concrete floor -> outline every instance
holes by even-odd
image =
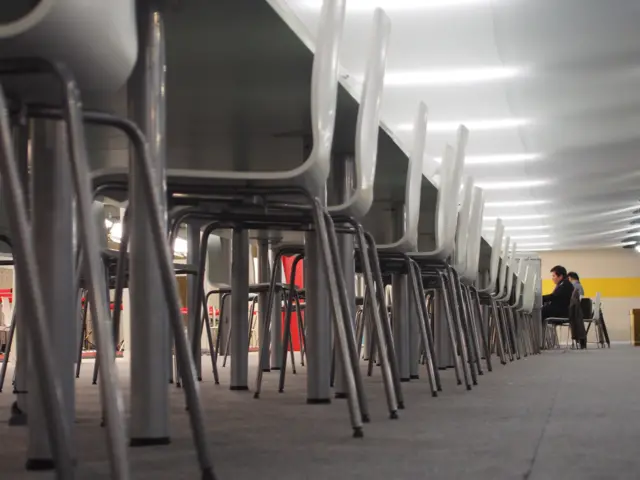
[[[447,479],[637,479],[640,474],[640,423],[640,349],[618,345],[609,350],[557,351],[494,367],[494,372],[480,377],[480,385],[470,393],[455,385],[452,371],[443,373],[444,391],[438,399],[429,395],[426,379],[404,384],[407,408],[396,421],[387,418],[379,371],[365,381],[371,405],[372,423],[366,426],[365,439],[352,439],[345,402],[338,400],[326,406],[306,406],[304,368],[295,376],[290,375],[286,394],[277,394],[275,373],[265,375],[266,383],[261,400],[254,400],[249,392],[229,392],[224,370],[221,386],[213,385],[207,356],[204,360],[205,379],[202,384],[210,442],[219,479],[301,480],[380,479],[390,480]],[[181,391],[171,387],[173,443],[169,446],[130,449],[133,478],[178,480],[199,478]],[[90,384],[91,361],[87,363],[78,382],[78,416],[76,431],[79,461],[78,479],[109,479],[103,438],[99,423],[97,387]],[[0,393],[0,479],[50,479],[51,473],[24,473],[26,428],[6,426],[12,395]],[[123,379],[129,374],[125,361],[119,361]]]

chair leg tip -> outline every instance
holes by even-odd
[[[204,469],[202,472],[201,480],[216,480],[216,477],[211,467]]]
[[[260,398],[260,394],[257,392],[255,392],[253,397],[254,399],[258,399]]]
[[[390,413],[390,419],[395,420],[399,418],[398,412],[397,411],[393,411],[391,412]]]
[[[353,432],[353,437],[356,438],[363,438],[364,436],[363,430],[362,427],[354,427]]]
[[[398,402],[398,409],[403,410],[405,409],[405,405],[404,402]]]
[[[432,397],[438,397],[438,395],[437,391],[433,391],[432,393]]]
[[[362,422],[365,423],[370,423],[370,416],[367,414],[363,414],[362,417]]]
[[[467,385],[466,388],[466,390],[470,391],[472,390],[472,386],[471,385]]]

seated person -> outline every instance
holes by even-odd
[[[568,272],[567,276],[569,280],[573,285],[574,289],[578,291],[578,293],[581,297],[585,297],[584,289],[580,282],[579,275],[575,272]]]
[[[551,276],[552,280],[556,286],[553,293],[543,296],[542,319],[543,321],[550,317],[568,318],[569,314],[569,306],[574,289],[572,284],[567,277],[568,275],[565,268],[559,265],[551,268]]]

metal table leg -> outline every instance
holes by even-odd
[[[188,327],[189,337],[192,341],[194,360],[198,380],[202,381],[202,363],[201,338],[193,338],[202,336],[200,309],[195,307],[199,304],[199,292],[202,288],[198,281],[198,277],[190,274],[187,277],[187,287]],[[188,244],[187,255],[187,263],[191,265],[200,265],[200,248],[201,232],[199,223],[190,222],[187,227],[187,240]]]
[[[398,361],[401,381],[406,382],[410,380],[410,352],[409,309],[409,287],[407,274],[394,274],[392,277],[392,317],[393,323],[394,339]]]
[[[260,283],[269,283],[271,278],[270,273],[269,250],[269,243],[267,239],[260,239],[258,242],[258,278]],[[263,340],[268,331],[268,323],[266,316],[268,310],[267,305],[269,296],[268,292],[261,292],[258,296],[258,303],[259,307],[258,318],[258,344],[263,346]],[[260,356],[260,367],[264,371],[270,371],[270,361],[268,353],[269,349],[262,349]]]
[[[142,174],[134,163],[130,187],[130,293],[131,315],[131,410],[129,431],[132,446],[170,443],[168,418],[169,406],[167,385],[169,378],[168,362],[169,354],[169,322],[166,305],[159,297],[163,289],[156,253],[151,247],[153,240],[148,213],[148,202],[153,200],[146,197],[141,181]],[[165,196],[166,140],[165,109],[165,75],[164,32],[161,13],[145,7],[139,17],[140,34],[139,59],[128,86],[128,94],[130,102],[130,116],[135,119],[149,140],[149,148],[155,164],[155,179],[160,197],[156,199],[163,208],[164,229],[167,221]]]

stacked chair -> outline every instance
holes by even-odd
[[[302,346],[311,327],[303,316],[318,289],[327,289],[335,346],[335,368],[348,408],[351,429],[355,438],[363,436],[363,424],[370,420],[360,362],[362,332],[369,332],[369,373],[376,359],[380,365],[389,416],[394,419],[405,405],[402,383],[418,379],[422,363],[434,398],[442,388],[440,359],[452,359],[457,383],[471,390],[485,372],[494,370],[491,360],[495,350],[502,361],[538,352],[531,325],[537,276],[520,262],[516,273],[516,246],[507,239],[502,249],[503,225],[498,220],[487,285],[480,285],[479,265],[484,205],[483,191],[463,174],[469,131],[461,125],[454,146],[445,147],[435,214],[435,245],[432,251],[420,251],[418,239],[423,163],[427,131],[427,108],[423,103],[418,106],[406,180],[404,205],[396,220],[402,228],[394,242],[380,245],[361,225],[372,207],[382,95],[390,22],[382,10],[376,10],[355,136],[355,186],[342,202],[326,207],[324,194],[331,169],[338,86],[338,62],[345,11],[345,0],[325,0],[321,13],[311,80],[311,132],[314,145],[301,165],[289,171],[240,171],[167,169],[166,180],[170,209],[163,203],[154,168],[159,153],[133,121],[99,111],[83,109],[79,87],[72,72],[78,72],[81,86],[115,82],[65,51],[74,52],[73,45],[65,44],[59,52],[36,36],[25,42],[8,42],[11,57],[0,47],[0,84],[10,86],[11,103],[0,88],[0,167],[15,256],[21,312],[16,321],[30,339],[53,461],[41,468],[55,468],[59,479],[74,479],[74,456],[60,374],[48,360],[54,356],[48,338],[44,295],[26,192],[26,144],[14,141],[13,133],[31,119],[53,120],[63,125],[78,211],[78,282],[88,299],[80,316],[84,324],[88,307],[95,329],[98,356],[94,376],[99,382],[112,479],[130,478],[123,402],[114,359],[122,296],[129,270],[127,218],[123,218],[123,235],[118,253],[106,252],[95,217],[94,199],[113,190],[129,198],[132,210],[148,219],[152,249],[160,272],[163,297],[169,316],[177,369],[172,377],[183,386],[202,479],[215,479],[197,381],[201,379],[199,348],[202,328],[206,328],[215,380],[219,384],[217,365],[221,330],[214,341],[208,314],[208,299],[212,294],[229,295],[234,325],[227,333],[231,356],[231,389],[247,390],[249,332],[254,312],[247,314],[248,301],[258,295],[267,300],[261,317],[260,360],[268,353],[274,308],[285,308],[284,339],[271,348],[282,348],[279,391],[283,391],[291,338],[291,316],[295,307]],[[294,245],[278,245],[269,283],[249,285],[247,259],[248,231],[299,231],[317,251]],[[133,145],[132,166],[90,171],[84,125],[119,129]],[[233,231],[234,246],[231,288],[204,291],[205,265],[209,235],[222,229]],[[198,265],[175,266],[172,249],[181,223],[193,219],[203,223]],[[125,41],[136,35],[133,2],[121,0],[116,13],[127,13],[124,45],[115,45],[122,57],[99,56],[118,65],[108,70],[124,81],[135,64],[135,43]],[[191,274],[197,284],[194,311],[197,327],[185,333],[175,273]],[[24,74],[44,77],[61,95],[34,100],[10,79]],[[295,287],[295,265],[304,258],[317,261],[323,274],[308,282],[304,292]],[[282,255],[296,255],[289,285],[283,284],[279,274]],[[361,274],[365,290],[359,312],[350,294],[356,273]],[[337,234],[355,238],[354,256],[340,251]],[[316,363],[333,361],[305,351],[301,356],[310,370]],[[76,5],[70,0],[56,0],[57,13]],[[258,368],[254,396],[260,397],[263,368]],[[134,196],[129,184],[134,170],[139,191]],[[110,289],[115,289],[113,317],[109,313]],[[435,294],[441,299],[441,310],[430,308]],[[163,37],[159,22],[150,33]],[[41,28],[54,28],[45,15]],[[96,31],[115,42],[120,41],[104,31]],[[96,8],[96,17],[112,10]],[[437,332],[443,332],[447,342],[439,342]],[[46,60],[58,57],[70,65]],[[161,58],[164,46],[157,44],[157,51]],[[3,364],[0,387],[7,369]]]

